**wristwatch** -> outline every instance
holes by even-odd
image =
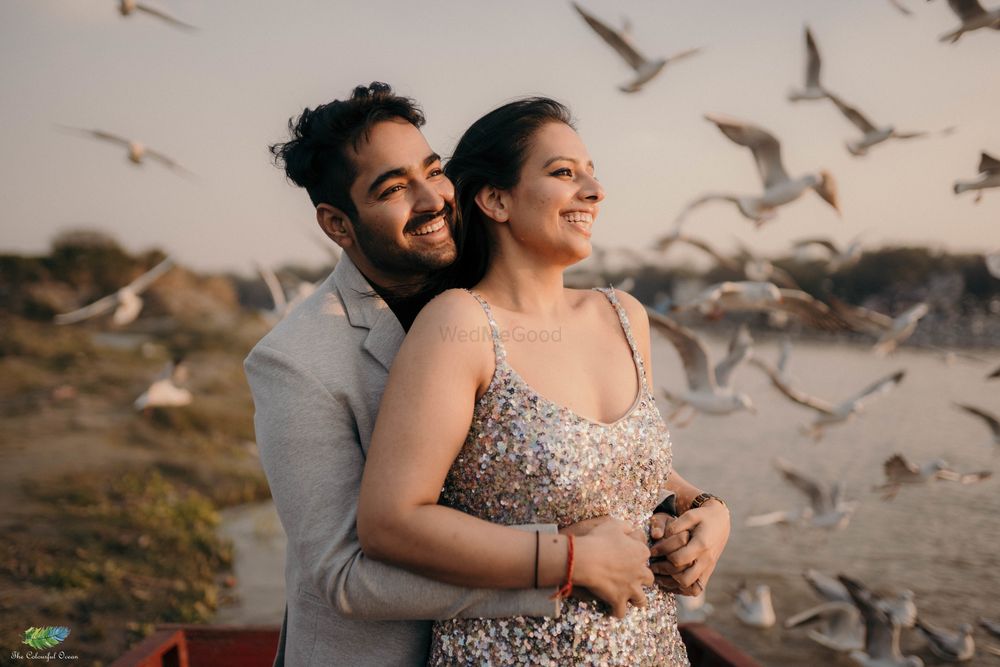
[[[710,500],[715,500],[719,502],[728,509],[727,503],[720,497],[711,493],[704,492],[695,497],[695,499],[691,502],[690,509],[694,509],[700,507]]]

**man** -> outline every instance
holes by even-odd
[[[255,347],[245,364],[256,407],[255,425],[262,461],[288,541],[286,573],[287,610],[276,665],[423,665],[429,642],[429,619],[558,614],[549,590],[496,591],[464,589],[435,582],[366,558],[357,540],[355,522],[364,462],[389,368],[407,329],[431,294],[424,288],[435,274],[455,261],[453,188],[419,129],[425,119],[412,101],[395,95],[386,84],[355,88],[350,99],[307,110],[291,125],[292,139],[271,149],[291,180],[309,192],[320,227],[345,253],[326,282]],[[728,514],[723,528],[701,539],[697,525],[713,511],[695,512],[683,527],[666,535],[660,525],[653,533],[664,536],[652,551],[671,558],[653,569],[691,579],[681,586],[668,576],[660,581],[682,592],[699,592],[691,566],[697,560],[698,586],[705,584],[728,534]],[[675,490],[683,502],[698,491],[689,485]],[[556,531],[555,525],[525,528]]]

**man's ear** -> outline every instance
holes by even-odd
[[[340,209],[329,204],[321,203],[316,206],[316,218],[323,232],[343,249],[350,247],[355,243],[355,239],[353,225],[349,217]]]
[[[476,203],[487,217],[498,222],[507,222],[509,218],[509,201],[506,191],[497,188],[493,186],[487,185],[482,188],[477,194],[475,198]]]

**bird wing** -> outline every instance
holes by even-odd
[[[622,56],[634,70],[638,71],[648,60],[632,45],[631,40],[620,32],[613,29],[606,24],[587,12],[577,4],[573,2],[573,7],[593,30],[609,45]]]
[[[838,97],[829,92],[829,97],[845,117],[860,130],[865,134],[877,131],[877,128],[859,111],[846,103]]]
[[[738,271],[740,267],[729,258],[725,257],[715,250],[707,241],[686,235],[683,234],[674,236],[674,240],[686,243],[701,250],[712,257],[719,265],[731,270]]]
[[[805,37],[807,52],[806,83],[807,87],[812,88],[817,88],[821,87],[820,81],[821,63],[821,58],[816,43],[809,27],[805,27]]]
[[[890,391],[902,380],[905,375],[905,371],[899,370],[873,383],[843,402],[838,406],[838,410],[842,408],[850,408],[853,410],[860,408],[867,400]]]
[[[130,145],[129,140],[114,134],[100,130],[86,129],[62,125],[56,125],[61,129],[78,134],[83,134],[95,138],[112,142],[127,147]]]
[[[680,51],[669,56],[666,60],[670,64],[697,54],[702,51],[702,47],[695,47]]]
[[[912,15],[912,11],[907,7],[899,0],[889,0],[890,4],[891,4],[901,13],[907,16]]]
[[[674,221],[675,229],[679,230],[690,212],[699,207],[707,203],[714,201],[727,201],[738,205],[739,201],[737,196],[727,193],[706,193],[690,202],[683,208]]]
[[[274,310],[280,313],[284,311],[287,306],[287,298],[278,278],[272,270],[262,265],[258,264],[257,268],[271,295],[274,305]]]
[[[803,576],[819,597],[829,601],[835,601],[850,602],[851,598],[847,590],[842,583],[836,579],[816,570],[810,568],[803,571]]]
[[[877,335],[882,335],[893,328],[893,318],[873,310],[851,305],[829,294],[827,300],[830,307],[836,314],[847,322],[857,331],[864,331]]]
[[[1000,161],[985,152],[982,152],[980,162],[978,168],[978,172],[983,173],[1000,173]]]
[[[1000,419],[995,415],[985,410],[968,405],[955,403],[955,405],[965,411],[985,421],[995,437],[1000,437]]]
[[[137,295],[142,293],[156,280],[167,272],[174,266],[174,262],[170,257],[166,257],[165,259],[148,271],[138,277],[127,285],[128,289]]]
[[[897,453],[886,459],[883,465],[884,472],[887,479],[893,480],[906,477],[919,475],[920,471],[918,467],[901,454]]]
[[[765,188],[767,189],[778,183],[787,181],[788,177],[781,160],[780,143],[773,135],[761,128],[730,117],[716,114],[706,114],[705,118],[715,124],[730,140],[739,145],[749,148],[752,152]]]
[[[158,151],[146,148],[144,154],[144,156],[158,161],[170,168],[193,176],[193,173],[168,156]]]
[[[136,9],[145,13],[161,19],[179,28],[190,30],[196,30],[196,27],[192,25],[179,20],[161,10],[142,4],[136,4]]]
[[[1000,623],[983,617],[979,617],[978,621],[981,626],[996,638],[1000,638]]]
[[[1000,366],[997,367],[997,368],[987,375],[987,379],[995,379],[1000,378]]]
[[[861,613],[865,623],[865,652],[873,658],[899,655],[899,627],[893,625],[887,613],[875,604],[871,591],[858,581],[841,574],[837,578],[845,587],[852,600]]]
[[[811,238],[799,240],[793,243],[793,247],[797,249],[805,247],[809,245],[819,245],[830,251],[831,255],[839,255],[840,251],[836,245],[832,240],[825,238]]]
[[[769,377],[773,385],[788,398],[794,402],[814,410],[822,414],[831,416],[834,414],[832,405],[799,391],[788,384],[781,378],[777,371],[766,362],[762,360],[752,357],[749,361],[749,363],[764,371]]]
[[[985,10],[978,0],[948,0],[949,6],[955,14],[959,16],[963,23],[968,23],[985,14]]]
[[[893,138],[906,140],[905,139],[919,138],[926,136],[930,133],[926,131],[912,131],[908,132],[894,131],[892,133]]]
[[[780,288],[781,300],[774,308],[796,316],[808,326],[817,329],[836,332],[853,330],[852,326],[832,310],[829,306],[801,290]]]
[[[793,467],[787,462],[780,458],[775,458],[774,463],[775,467],[780,471],[786,480],[806,495],[814,509],[820,512],[824,511],[828,509],[829,499],[818,482]]]
[[[708,353],[702,341],[691,331],[648,307],[646,308],[651,326],[670,341],[677,350],[686,372],[689,388],[693,391],[714,388],[714,383],[709,370],[709,360]]]
[[[752,353],[753,340],[746,325],[742,324],[737,330],[730,341],[727,356],[715,366],[715,377],[717,385],[721,387],[728,386],[731,373],[744,361],[749,358]]]
[[[92,303],[79,309],[63,314],[59,314],[54,317],[54,323],[60,325],[72,324],[99,315],[112,309],[118,302],[118,297],[117,292],[103,297]]]

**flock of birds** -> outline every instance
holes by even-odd
[[[779,139],[763,128],[719,113],[705,115],[730,141],[751,151],[762,183],[762,191],[751,195],[711,191],[689,202],[675,219],[673,231],[656,242],[662,252],[680,243],[694,246],[748,279],[714,284],[691,299],[678,302],[668,298],[648,309],[652,327],[678,350],[688,380],[685,391],[662,393],[676,408],[667,420],[679,427],[698,414],[723,415],[755,410],[751,397],[733,387],[733,374],[743,363],[765,374],[779,394],[814,413],[813,421],[802,426],[802,432],[818,440],[827,429],[859,417],[865,407],[900,384],[907,373],[902,369],[869,381],[855,394],[833,402],[803,392],[788,370],[792,343],[786,338],[776,364],[755,356],[749,330],[743,325],[734,333],[726,357],[715,363],[699,336],[670,317],[678,313],[699,313],[712,320],[728,312],[764,312],[775,325],[794,319],[804,326],[825,331],[860,332],[874,336],[874,354],[889,355],[913,333],[930,308],[919,302],[895,317],[845,303],[830,296],[821,301],[802,290],[788,274],[744,246],[735,260],[716,251],[710,243],[683,231],[688,215],[708,202],[729,202],[758,229],[775,218],[778,209],[812,190],[839,213],[837,186],[833,175],[823,169],[791,177],[784,167]],[[862,667],[911,667],[924,664],[919,657],[901,653],[899,640],[902,629],[915,628],[924,635],[932,652],[944,661],[967,661],[976,653],[970,624],[953,631],[935,627],[919,619],[912,591],[901,591],[895,596],[881,596],[846,575],[832,577],[810,570],[803,575],[823,602],[785,620],[785,628],[809,627],[806,635],[828,649],[847,654]],[[845,497],[843,481],[828,483],[811,477],[780,458],[773,463],[782,478],[806,496],[803,506],[750,517],[746,524],[757,527],[780,523],[834,530],[845,527],[860,503]],[[811,29],[805,28],[806,70],[804,85],[789,92],[789,101],[829,101],[861,134],[845,144],[855,157],[890,139],[914,139],[928,134],[877,124],[822,84],[820,52]],[[669,66],[702,51],[691,47],[671,56],[649,59],[633,43],[628,25],[616,30],[575,3],[575,11],[636,73],[620,90],[636,94]],[[109,314],[112,325],[124,328],[137,318],[144,304],[140,295],[175,265],[169,257],[119,290],[79,309],[55,317],[55,324],[68,325]],[[885,482],[874,489],[889,501],[905,486],[915,487],[943,480],[967,485],[989,478],[990,471],[958,472],[940,458],[919,465],[896,452],[884,462]],[[194,399],[187,387],[188,369],[182,358],[173,359],[134,402],[135,410],[187,405]],[[768,586],[744,587],[735,593],[734,614],[749,626],[769,627],[777,623]],[[948,0],[961,25],[942,35],[941,40],[954,43],[969,31],[1000,28],[1000,7],[986,11],[977,0]],[[129,162],[139,166],[149,158],[183,175],[192,173],[163,153],[105,130],[61,127],[65,130],[125,148]],[[304,281],[288,294],[272,270],[257,267],[275,305],[260,314],[273,326],[317,287]],[[842,247],[826,239],[804,239],[795,245],[797,253],[820,250],[826,254],[830,273],[855,264],[864,252],[859,237]],[[955,194],[976,190],[978,203],[984,190],[1000,187],[1000,161],[983,151],[976,178],[954,182]],[[121,16],[143,14],[185,31],[196,28],[160,10],[133,0],[119,0]],[[703,596],[678,598],[682,621],[703,620],[712,610]],[[956,407],[987,424],[994,445],[1000,446],[1000,417],[983,408],[964,404]],[[1000,280],[1000,251],[984,255],[990,273]],[[1000,623],[980,618],[983,630],[1000,639]],[[902,14],[912,13],[902,0],[889,0]],[[986,377],[1000,379],[1000,367]]]

